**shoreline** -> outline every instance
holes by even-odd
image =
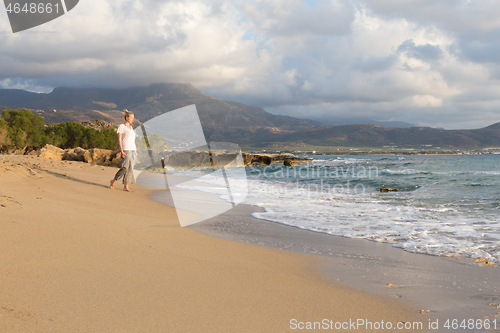
[[[498,266],[480,267],[470,258],[443,257],[436,255],[407,252],[403,249],[394,247],[389,243],[331,235],[281,223],[253,217],[253,213],[261,212],[265,209],[255,206],[241,204],[222,214],[195,224],[189,227],[202,233],[221,238],[275,249],[327,258],[328,262],[318,265],[316,270],[331,280],[342,285],[385,297],[402,299],[407,305],[416,306],[442,320],[463,319],[500,319],[500,284],[497,280]],[[161,199],[153,194],[152,199],[173,207],[173,202]],[[213,197],[222,201],[215,193]]]
[[[388,298],[397,298],[411,306],[417,306],[442,320],[453,319],[494,319],[500,316],[500,283],[496,277],[498,273],[498,267],[493,266],[481,267],[471,258],[461,258],[408,252],[389,243],[331,235],[281,223],[252,217],[254,213],[264,212],[262,207],[241,204],[224,213],[189,226],[202,233],[221,238],[290,252],[318,256],[329,260],[317,266],[316,270],[331,280],[346,286]],[[162,199],[154,194],[152,199],[173,207],[172,201]],[[221,200],[217,194],[212,194],[212,201]]]
[[[259,332],[290,332],[292,318],[302,322],[318,322],[324,319],[341,322],[362,318],[375,322],[424,322],[433,315],[421,315],[415,307],[409,306],[396,299],[388,299],[341,285],[315,271],[325,259],[236,242],[206,235],[190,228],[180,228],[175,210],[148,198],[155,190],[132,186],[132,193],[108,189],[107,184],[117,169],[76,162],[43,160],[35,157],[0,156],[0,213],[2,217],[0,240],[0,277],[5,288],[0,301],[0,317],[3,329],[9,332],[73,332],[78,330],[86,332]]]
[[[317,266],[316,270],[331,280],[346,286],[389,298],[398,298],[407,304],[419,307],[423,310],[427,310],[437,318],[445,319],[497,318],[500,322],[500,310],[490,303],[500,304],[500,281],[498,281],[498,268],[490,267],[481,267],[454,258],[407,252],[388,243],[376,242],[364,239],[358,239],[326,234],[252,217],[251,213],[264,211],[259,206],[239,205],[232,210],[211,219],[196,224],[189,227],[209,235],[245,243],[297,253],[319,256],[329,260]]]

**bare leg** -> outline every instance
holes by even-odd
[[[124,186],[124,189],[122,190],[126,191],[131,192],[128,185],[126,183]]]
[[[114,179],[110,181],[110,189],[114,189],[114,184],[115,186],[116,180]]]

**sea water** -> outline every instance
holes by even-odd
[[[248,194],[244,203],[265,208],[265,212],[252,214],[254,217],[322,233],[389,243],[411,252],[448,256],[483,257],[491,261],[500,261],[500,155],[418,155],[414,156],[377,156],[343,157],[331,156],[313,157],[313,161],[292,168],[278,165],[246,167]],[[221,183],[204,170],[189,170],[188,174],[208,183]],[[220,190],[221,198],[229,200],[224,189],[211,188],[207,190],[216,193]],[[233,187],[233,194],[244,191],[245,182],[241,182],[241,188]],[[398,192],[380,192],[380,188],[397,188]]]

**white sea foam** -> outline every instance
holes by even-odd
[[[354,238],[363,238],[375,241],[391,243],[396,247],[412,252],[446,256],[484,257],[494,261],[500,260],[500,241],[499,224],[495,216],[466,215],[451,208],[442,206],[429,208],[395,204],[386,200],[387,196],[376,193],[332,193],[311,191],[306,187],[291,183],[268,180],[260,180],[250,179],[248,183],[248,195],[244,203],[265,208],[265,212],[252,214],[255,217],[313,231]],[[220,194],[222,199],[229,200],[223,189],[190,187],[188,188]],[[196,179],[209,183],[220,182],[210,174]],[[239,184],[234,184],[233,194],[244,188],[238,189]]]

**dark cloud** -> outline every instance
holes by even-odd
[[[435,46],[430,44],[420,45],[416,46],[413,40],[407,40],[398,47],[398,51],[406,53],[407,56],[411,57],[425,61],[430,61],[439,59],[442,55],[442,51],[439,46]]]
[[[500,53],[500,40],[492,41],[487,41],[487,42],[475,40],[461,40],[458,44],[453,46],[451,50],[459,57],[463,57],[464,60],[470,61],[478,63],[500,63],[500,59],[498,56]]]
[[[363,55],[358,57],[353,61],[352,70],[371,71],[379,71],[388,69],[395,64],[397,60],[397,56],[393,55],[383,56],[381,57],[373,55]]]

